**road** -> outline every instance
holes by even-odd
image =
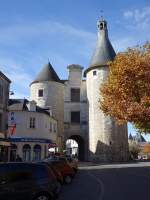
[[[72,184],[63,186],[62,191],[60,195],[59,200],[133,200],[150,199],[150,163],[140,163],[136,164],[108,165],[84,166],[80,167],[79,171],[72,183]]]

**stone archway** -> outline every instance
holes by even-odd
[[[69,139],[71,139],[76,141],[78,145],[78,158],[81,162],[82,161],[85,159],[85,143],[83,138],[79,135],[73,135],[69,137],[69,138],[68,137],[66,141]]]

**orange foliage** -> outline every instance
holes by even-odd
[[[147,43],[141,47],[131,48],[124,52],[117,55],[114,61],[109,63],[109,74],[108,79],[103,85],[100,89],[100,91],[102,98],[100,101],[100,107],[106,115],[109,115],[113,117],[121,124],[125,122],[130,122],[135,124],[137,128],[143,132],[150,132],[150,44]]]

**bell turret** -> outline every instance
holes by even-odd
[[[107,21],[102,18],[102,19],[97,22],[98,34],[96,46],[88,68],[86,69],[85,73],[94,68],[107,65],[108,62],[113,60],[115,58],[116,54],[113,48],[108,36]]]

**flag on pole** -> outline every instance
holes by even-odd
[[[16,132],[16,124],[13,124],[10,128],[10,134],[11,136],[15,134]]]

